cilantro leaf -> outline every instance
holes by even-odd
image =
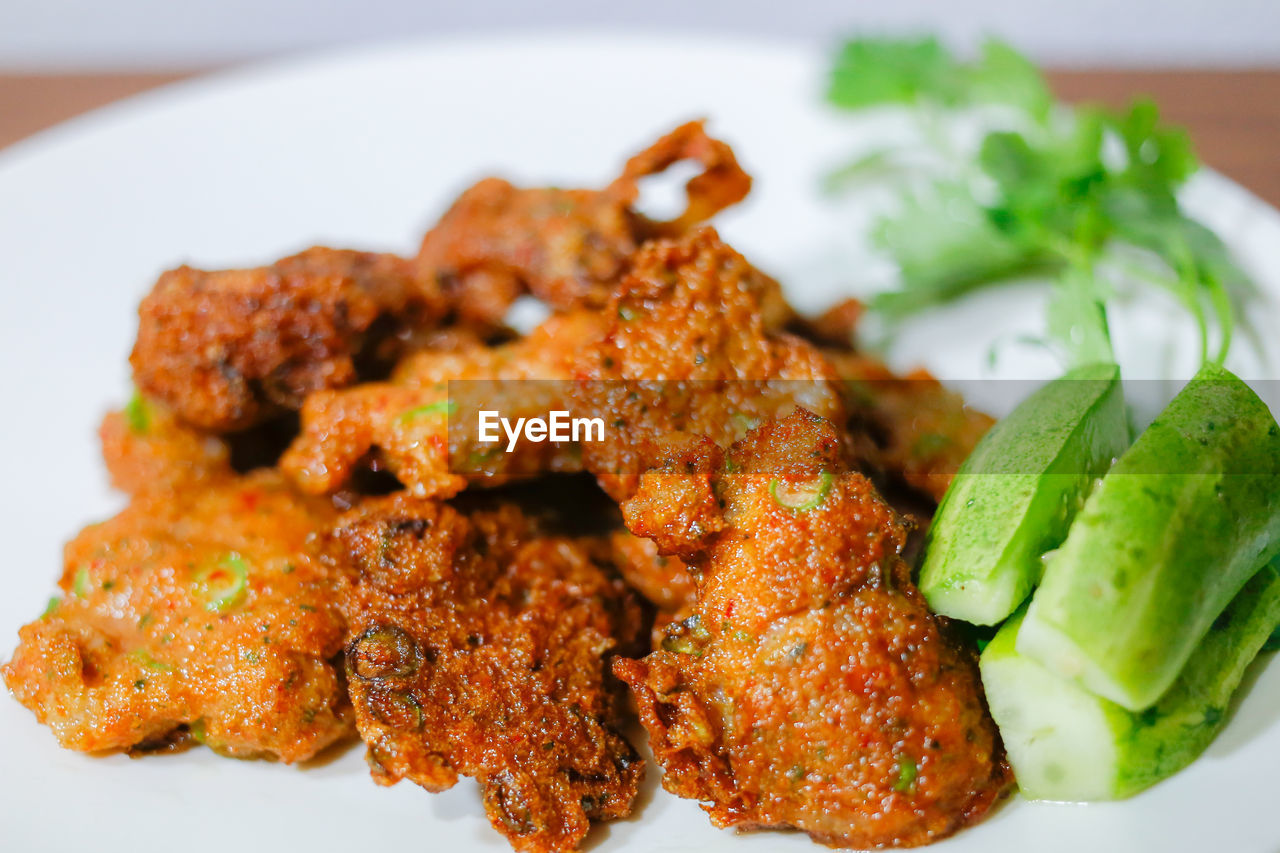
[[[877,105],[935,100],[948,105],[958,103],[963,93],[960,81],[960,70],[951,54],[934,38],[908,39],[863,38],[848,41],[840,51],[830,82],[828,97],[831,102],[840,107],[857,109]]]
[[[930,106],[921,136],[948,167],[921,175],[899,194],[896,210],[879,221],[873,237],[901,268],[901,288],[875,297],[871,306],[893,321],[1013,276],[1048,271],[1055,279],[1047,333],[1075,363],[1111,357],[1104,303],[1111,289],[1098,278],[1098,261],[1120,243],[1150,251],[1169,271],[1144,278],[1176,295],[1199,327],[1204,360],[1214,333],[1218,336],[1217,362],[1225,358],[1242,303],[1254,291],[1220,239],[1181,210],[1177,191],[1199,165],[1186,131],[1162,121],[1157,106],[1148,99],[1136,100],[1124,111],[1092,106],[1058,114],[1044,78],[1027,59],[1000,41],[987,42],[978,61],[963,65],[934,39],[900,40],[859,39],[846,44],[835,65],[829,97],[836,106],[854,109],[887,102]],[[939,110],[1003,103],[1021,111],[1029,120],[987,132],[974,154],[957,153],[938,131]],[[860,183],[897,162],[883,153],[850,164],[832,177],[828,189],[838,191]]]
[[[1048,119],[1054,100],[1044,77],[1032,62],[1005,42],[991,38],[983,46],[981,58],[968,72],[967,84],[969,91],[968,101],[975,104],[986,103],[1006,104],[1021,109],[1042,123]]]
[[[891,317],[900,317],[929,306],[947,302],[991,281],[1033,270],[1044,260],[1034,247],[1019,243],[994,225],[985,210],[975,202],[967,187],[959,183],[938,183],[927,191],[905,198],[900,212],[880,220],[873,235],[875,243],[890,254],[900,268],[903,289],[880,294],[871,302],[874,308]]]

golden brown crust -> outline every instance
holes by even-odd
[[[231,471],[229,447],[222,439],[205,431],[189,427],[179,422],[166,406],[138,395],[122,410],[108,413],[98,430],[104,458],[113,486],[131,496],[146,492],[164,492],[230,475]]]
[[[144,492],[116,517],[87,528],[66,547],[61,598],[44,617],[20,629],[21,643],[2,673],[9,688],[68,749],[95,751],[145,746],[185,732],[220,752],[237,757],[270,756],[290,763],[306,759],[352,730],[344,685],[330,659],[342,648],[344,625],[333,603],[336,578],[330,560],[314,533],[332,518],[326,503],[299,499],[273,471],[242,478],[217,478],[176,491]]]
[[[641,660],[620,660],[613,669],[632,688],[668,791],[701,801],[717,825],[745,828],[796,827],[829,844],[854,847],[915,846],[944,836],[982,815],[1007,787],[1009,779],[993,724],[987,716],[972,654],[959,650],[928,610],[899,555],[907,530],[863,475],[847,471],[839,434],[830,424],[802,411],[760,427],[732,448],[726,460],[710,442],[692,442],[675,451],[663,467],[645,474],[638,494],[623,506],[629,528],[638,535],[655,537],[663,551],[682,551],[697,571],[698,593],[691,617],[670,627],[662,649]]]
[[[611,560],[628,584],[663,613],[678,613],[694,600],[695,582],[687,567],[678,557],[662,555],[652,540],[637,536],[624,529],[613,532],[609,537]]]
[[[375,465],[393,473],[408,490],[421,497],[451,497],[471,482],[495,484],[512,477],[546,472],[581,470],[576,446],[523,443],[515,453],[504,453],[499,446],[478,444],[475,426],[478,404],[484,401],[507,417],[540,416],[559,406],[572,361],[584,342],[597,337],[600,320],[594,312],[576,312],[554,316],[527,337],[495,348],[475,343],[451,349],[429,349],[412,355],[399,365],[388,382],[365,383],[351,389],[313,393],[302,410],[302,431],[281,460],[281,467],[308,493],[329,493],[343,487],[361,466]],[[477,380],[472,393],[456,385],[450,394],[450,382]]]
[[[968,405],[959,394],[948,389],[922,368],[899,377],[876,359],[852,352],[828,352],[828,356],[842,380],[841,386],[850,412],[849,433],[862,439],[857,444],[862,463],[904,483],[939,502],[960,466],[995,420]]]
[[[347,652],[347,670],[359,729],[368,746],[375,779],[389,785],[405,777],[434,792],[452,786],[459,773],[478,779],[490,821],[517,849],[527,851],[569,850],[577,846],[593,821],[629,815],[643,771],[643,762],[614,727],[615,695],[608,678],[608,662],[617,648],[631,648],[642,628],[636,603],[623,585],[590,560],[588,549],[571,539],[541,534],[511,505],[464,515],[449,506],[402,496],[371,501],[343,518],[336,531],[360,573],[343,602],[354,635]]]
[[[393,357],[397,332],[432,326],[446,314],[445,300],[433,283],[413,279],[409,262],[391,255],[313,248],[264,268],[207,272],[184,266],[164,273],[139,308],[139,332],[131,358],[136,383],[144,392],[166,403],[182,420],[202,428],[224,431],[246,428],[282,410],[296,410],[311,391],[346,386],[357,380],[359,359]]]
[[[641,249],[605,313],[609,327],[595,345],[585,348],[577,366],[577,409],[602,416],[606,423],[605,440],[583,446],[583,464],[615,499],[624,499],[634,490],[638,476],[664,444],[684,433],[703,435],[725,448],[754,424],[802,405],[837,420],[843,417],[843,404],[833,380],[836,373],[817,348],[780,330],[790,315],[777,282],[760,273],[705,225],[677,240],[658,240]]]
[[[639,245],[652,237],[676,235],[746,197],[751,181],[738,165],[730,147],[706,134],[701,122],[692,122],[679,127],[628,162],[621,176],[603,190],[520,189],[499,178],[484,179],[463,193],[424,239],[415,263],[418,277],[440,283],[466,322],[499,323],[513,300],[526,291],[560,310],[603,306]],[[686,210],[671,222],[653,222],[633,211],[640,180],[683,160],[697,160],[705,170],[688,181]]]

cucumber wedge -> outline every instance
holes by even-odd
[[[920,577],[920,588],[934,612],[976,624],[994,625],[1011,614],[1040,580],[1043,554],[1059,546],[1092,485],[1128,446],[1129,435],[1118,369],[1113,363],[1080,366],[1029,396],[989,431],[958,471],[937,512],[926,543]]]
[[[1280,620],[1280,576],[1274,567],[1264,567],[1240,592],[1196,648],[1173,687],[1150,710],[1134,713],[1059,677],[1017,651],[1015,638],[1022,622],[1022,613],[1005,624],[986,648],[979,663],[991,714],[997,723],[1022,794],[1033,800],[1092,801],[1125,798],[1185,768],[1206,748],[1226,722],[1226,709],[1246,670]]]
[[[1087,500],[1061,548],[1050,558],[1017,637],[1017,650],[1063,677],[1076,679],[1089,690],[1135,712],[1151,706],[1168,690],[1209,627],[1257,568],[1280,550],[1280,428],[1262,400],[1243,382],[1219,366],[1205,366],[1113,466]]]

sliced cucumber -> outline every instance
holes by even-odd
[[[1255,570],[1280,549],[1280,428],[1264,404],[1245,383],[1218,366],[1204,367],[1117,462],[1091,494],[1059,551],[1050,559],[1017,638],[1017,650],[1064,677],[1078,679],[1087,689],[1132,710],[1148,708],[1171,686],[1202,636]]]
[[[1062,543],[1091,486],[1128,446],[1129,434],[1118,368],[1111,364],[1089,364],[1073,370],[1028,397],[989,431],[960,469],[939,508],[926,543],[920,578],[920,588],[934,612],[976,624],[993,625],[1010,615],[1042,577],[1042,555]]]
[[[1247,668],[1280,621],[1280,576],[1274,567],[1265,567],[1246,585],[1194,651],[1176,683],[1153,708],[1135,713],[1056,675],[1017,651],[1015,638],[1023,621],[1021,613],[1003,626],[981,655],[981,673],[991,713],[998,725],[1019,786],[1027,798],[1066,801],[1092,801],[1124,798],[1148,787],[1189,765],[1209,744],[1225,724],[1227,707]]]

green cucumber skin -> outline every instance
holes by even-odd
[[[1226,710],[1247,669],[1280,621],[1280,575],[1274,566],[1263,568],[1249,581],[1198,646],[1177,681],[1153,708],[1134,713],[1059,677],[1016,651],[1016,638],[1024,614],[1013,617],[997,634],[981,656],[981,670],[991,712],[1001,731],[1009,759],[1024,795],[1032,800],[1087,801],[1122,799],[1145,789],[1185,768],[1206,749],[1226,723]]]
[[[1092,364],[1077,368],[1033,393],[987,433],[962,466],[939,507],[926,541],[919,585],[934,612],[975,624],[994,625],[1014,611],[1041,578],[1043,554],[1061,544],[1090,487],[1128,446],[1129,432],[1118,368],[1110,364]]]
[[[1280,430],[1264,403],[1240,379],[1212,364],[1202,369],[1112,468],[1088,498],[1061,548],[1050,560],[1017,639],[1017,649],[1062,676],[1079,679],[1086,688],[1134,711],[1150,707],[1174,682],[1199,640],[1257,567],[1280,550]]]

